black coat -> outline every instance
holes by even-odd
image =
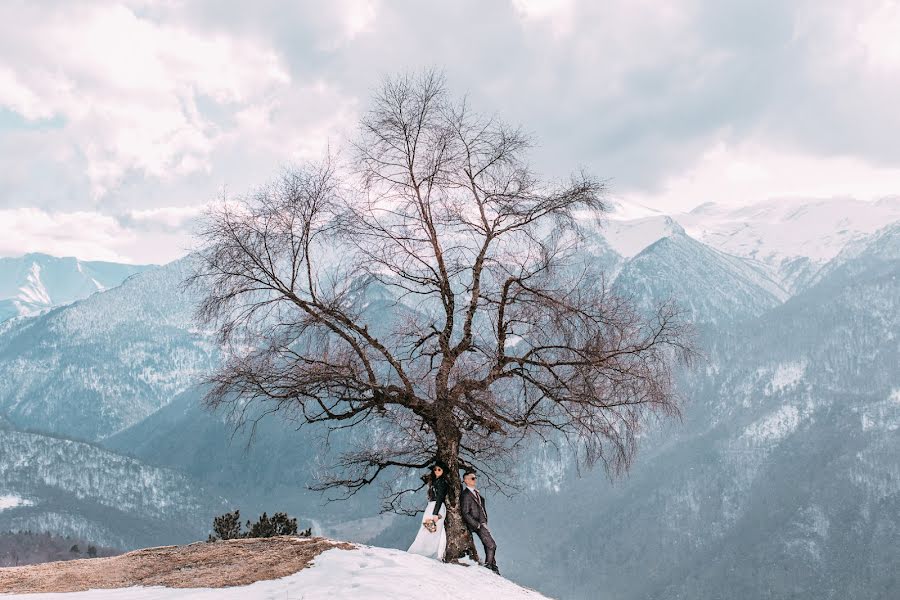
[[[445,500],[449,485],[445,477],[440,477],[430,482],[428,489],[428,499],[435,502],[433,513],[433,515],[438,515],[441,507]]]
[[[484,498],[479,492],[480,502],[467,486],[463,486],[460,501],[460,507],[464,521],[471,532],[480,529],[481,525],[488,522],[488,517]]]

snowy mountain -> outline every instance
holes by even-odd
[[[638,253],[624,265],[615,280],[614,289],[621,294],[628,294],[647,307],[668,299],[677,299],[679,305],[688,315],[689,320],[696,323],[719,323],[755,316],[781,303],[788,296],[781,287],[761,271],[741,259],[715,250],[691,238],[673,222],[668,234],[653,242]]]
[[[626,260],[632,258],[657,241],[664,238],[685,234],[684,229],[669,216],[661,215],[656,215],[626,220],[618,219],[610,219],[600,224],[596,231],[608,245],[612,249],[621,257]]]
[[[96,292],[116,287],[131,275],[147,270],[150,266],[91,261],[81,261],[72,257],[59,258],[39,253],[31,253],[18,258],[0,257],[0,323],[15,316],[32,315],[46,309],[67,304],[87,297]]]
[[[824,264],[839,254],[847,244],[862,239],[888,224],[900,220],[900,197],[888,197],[875,202],[866,202],[845,198],[817,200],[780,199],[738,208],[710,203],[704,204],[687,213],[672,215],[692,237],[722,251],[758,262],[767,267],[785,289],[795,292],[803,288]]]
[[[618,199],[611,203],[612,210],[603,232],[612,247],[621,255],[630,258],[658,240],[680,231],[700,242],[724,253],[741,258],[756,269],[765,271],[770,278],[790,294],[798,292],[811,282],[818,270],[850,244],[860,241],[885,226],[900,220],[900,196],[891,196],[872,202],[843,198],[819,199],[783,198],[737,207],[709,202],[685,213],[675,212],[669,215],[655,209]]]
[[[195,541],[206,537],[213,517],[225,511],[225,500],[174,470],[148,466],[134,459],[85,443],[33,433],[4,430],[0,432],[0,530],[52,531],[57,534],[85,538],[102,545],[120,548],[131,548],[140,545]]]
[[[33,429],[89,440],[101,439],[145,418],[195,382],[216,361],[216,352],[207,335],[195,329],[192,320],[194,301],[180,286],[188,273],[187,258],[133,276],[118,287],[30,319],[17,319],[0,325],[0,413],[18,429]]]
[[[629,478],[611,485],[594,474],[580,479],[571,472],[557,493],[531,491],[527,500],[496,501],[496,538],[506,540],[510,562],[529,561],[529,569],[513,573],[517,580],[561,597],[590,598],[600,585],[608,598],[888,598],[896,590],[900,553],[895,552],[900,521],[900,370],[900,226],[894,225],[870,237],[861,247],[833,258],[819,281],[788,301],[741,324],[703,330],[707,360],[697,372],[685,373],[682,386],[689,398],[682,426],[664,428],[648,439]],[[542,569],[550,560],[559,560],[565,569]],[[564,526],[578,514],[578,527]]]
[[[300,435],[292,424],[277,418],[264,418],[251,427],[236,431],[224,415],[211,413],[201,406],[202,388],[191,388],[175,397],[171,402],[140,422],[100,442],[105,448],[134,456],[145,463],[175,468],[196,480],[214,487],[230,498],[239,499],[237,506],[246,514],[258,514],[264,511],[283,510],[314,526],[316,533],[343,537],[352,541],[366,542],[392,521],[389,516],[358,525],[357,530],[349,534],[340,525],[356,519],[373,517],[378,501],[373,491],[367,490],[352,502],[340,502],[324,505],[320,494],[307,489],[311,474],[321,467],[324,441],[308,434]],[[335,434],[329,442],[331,452],[339,451],[341,436]]]
[[[508,501],[491,491],[501,570],[511,578],[555,596],[571,598],[785,597],[821,598],[878,597],[891,583],[882,573],[899,572],[890,541],[900,529],[898,414],[900,224],[875,226],[895,205],[888,201],[849,208],[861,215],[836,218],[818,247],[806,229],[810,211],[847,208],[827,203],[784,214],[790,225],[770,232],[763,207],[743,214],[710,211],[709,225],[698,232],[684,216],[667,217],[647,209],[632,210],[596,229],[590,255],[614,275],[614,288],[646,305],[670,297],[678,298],[698,327],[706,360],[681,378],[686,407],[683,422],[646,434],[633,474],[612,486],[597,472],[579,478],[566,458],[544,448],[527,458],[531,475],[523,493]],[[185,485],[204,485],[225,494],[244,511],[287,509],[324,532],[334,533],[345,521],[344,538],[403,548],[416,527],[413,519],[381,517],[373,495],[327,505],[306,489],[325,444],[279,419],[263,419],[250,446],[246,430],[234,436],[225,416],[206,413],[198,404],[203,391],[192,385],[218,359],[206,333],[194,329],[190,297],[179,290],[188,266],[182,261],[135,275],[119,287],[44,314],[0,324],[0,426],[30,428],[98,441],[111,456],[131,455],[142,464],[184,477]],[[0,474],[0,496],[40,499],[40,494],[9,488]],[[742,217],[746,222],[733,237],[726,234]]]

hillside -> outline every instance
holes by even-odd
[[[715,250],[693,239],[681,232],[675,232],[654,242],[631,259],[621,271],[615,281],[614,288],[617,292],[635,298],[639,304],[649,308],[661,301],[675,299],[691,322],[721,324],[758,315],[782,302],[785,297],[783,290],[763,273],[755,269],[742,260]]]
[[[120,551],[102,546],[98,547],[90,542],[79,538],[55,536],[49,533],[38,533],[29,531],[0,533],[0,567],[7,567],[36,564],[57,561],[65,561],[97,556],[105,557],[120,554]],[[0,496],[0,510],[3,509],[4,499],[9,497]]]
[[[696,372],[683,374],[682,387],[690,398],[681,424],[648,438],[629,478],[611,485],[599,477],[570,475],[558,484],[563,493],[530,493],[527,500],[495,501],[496,538],[506,540],[507,553],[497,555],[514,563],[532,561],[529,571],[512,573],[520,581],[561,597],[591,598],[590,583],[602,586],[609,599],[713,598],[890,598],[896,590],[900,556],[895,550],[900,523],[900,385],[898,337],[900,333],[900,229],[895,224],[831,259],[817,282],[786,302],[742,323],[705,331],[703,345],[709,357]],[[566,566],[557,572],[542,567],[554,558]],[[581,515],[578,527],[559,527],[574,514]],[[550,530],[558,532],[547,541],[534,532]],[[525,531],[517,523],[531,523]]]
[[[189,271],[188,259],[181,260],[140,273],[117,287],[31,319],[17,319],[0,325],[0,411],[17,429],[35,429],[64,436],[96,441],[138,422],[170,401],[172,397],[194,384],[215,361],[215,349],[206,336],[193,326],[194,301],[181,287]]]
[[[716,244],[700,242],[688,227],[660,215],[641,215],[638,220],[598,228],[589,255],[606,269],[615,288],[646,304],[675,295],[697,327],[705,357],[697,370],[679,373],[685,404],[684,420],[643,432],[640,453],[629,476],[612,484],[600,472],[578,473],[570,456],[546,444],[521,457],[515,474],[521,490],[511,500],[490,489],[501,570],[507,578],[563,598],[782,597],[792,594],[800,598],[876,597],[892,583],[872,570],[891,574],[900,568],[890,550],[898,530],[900,390],[898,375],[900,232],[897,224],[863,236],[859,228],[830,238],[827,255],[810,253],[808,274],[786,287],[776,267],[787,253],[765,254],[734,256],[720,235]],[[63,442],[42,442],[56,466],[39,480],[21,465],[0,474],[0,493],[12,506],[0,512],[0,529],[55,526],[55,532],[127,548],[202,540],[212,515],[239,507],[245,515],[283,509],[312,525],[316,534],[384,547],[407,548],[417,527],[414,518],[380,514],[377,485],[344,502],[327,503],[306,488],[315,475],[342,447],[339,435],[325,442],[313,431],[271,416],[257,423],[254,442],[248,446],[250,428],[235,433],[226,415],[203,410],[196,375],[217,360],[207,337],[193,326],[188,299],[176,288],[186,266],[180,261],[131,277],[124,285],[41,315],[0,324],[0,427],[49,430],[62,437],[94,439],[69,455]],[[170,481],[165,493],[199,509],[176,514],[159,528],[162,506],[118,508],[116,481],[136,478],[147,469]],[[103,485],[90,497],[80,497],[66,475],[89,469]],[[765,246],[779,241],[761,234],[762,212],[748,213],[746,234]],[[0,465],[25,457],[25,465],[39,464],[17,446],[0,457]],[[389,300],[372,303],[382,323],[393,314]],[[221,495],[230,502],[220,509],[212,502]],[[84,459],[106,451],[99,463]],[[65,481],[65,489],[43,484]]]
[[[782,287],[792,292],[798,292],[808,285],[819,269],[839,254],[846,245],[870,235],[886,224],[900,220],[900,197],[892,196],[872,203],[848,198],[835,198],[812,200],[782,198],[739,207],[709,203],[697,207],[688,213],[673,215],[691,237],[727,253],[757,262],[767,268]]]
[[[213,516],[224,511],[225,501],[178,471],[150,466],[91,444],[38,434],[4,430],[0,437],[0,531],[45,531],[87,539],[97,544],[121,548],[131,548],[149,543],[182,542],[205,538]]]
[[[69,600],[147,600],[151,599],[232,600],[258,600],[279,598],[381,600],[397,600],[447,597],[448,590],[456,600],[499,598],[506,600],[538,600],[546,597],[516,585],[480,566],[445,564],[423,557],[396,550],[348,544],[321,538],[283,538],[249,539],[143,549],[116,557],[4,569],[0,569],[0,590],[29,595],[29,600],[48,600],[58,598]]]
[[[118,286],[130,276],[150,268],[146,266],[93,261],[82,261],[72,257],[60,258],[38,253],[33,253],[18,257],[0,257],[0,322],[18,316],[32,315],[46,309],[70,303],[87,297],[94,293]]]

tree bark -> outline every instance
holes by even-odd
[[[478,555],[472,534],[466,526],[461,514],[460,505],[461,480],[460,476],[459,449],[462,433],[459,429],[445,423],[439,423],[435,430],[436,436],[438,458],[446,463],[449,469],[446,475],[450,483],[445,502],[446,506],[445,529],[447,541],[445,561],[453,561],[468,555],[472,559],[478,561]]]

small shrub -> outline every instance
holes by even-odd
[[[286,513],[278,512],[271,517],[265,512],[259,517],[257,522],[246,521],[247,532],[241,532],[241,523],[239,509],[214,518],[213,533],[208,538],[208,542],[231,539],[244,538],[262,538],[287,535],[298,535],[302,537],[311,537],[311,527],[298,534],[297,519],[289,517]]]
[[[241,532],[240,510],[235,511],[223,514],[214,518],[213,534],[209,536],[208,541],[212,541],[233,539],[245,537]]]
[[[297,522],[296,518],[291,518],[285,513],[275,513],[270,519],[264,511],[256,523],[252,523],[248,520],[246,524],[248,530],[247,537],[254,538],[261,538],[285,535],[297,535]]]
[[[79,544],[73,544],[69,550],[70,553],[76,554],[80,554],[80,549],[78,545]]]
[[[87,551],[88,556],[91,558],[96,558],[98,553],[97,549],[94,545],[89,545]]]

